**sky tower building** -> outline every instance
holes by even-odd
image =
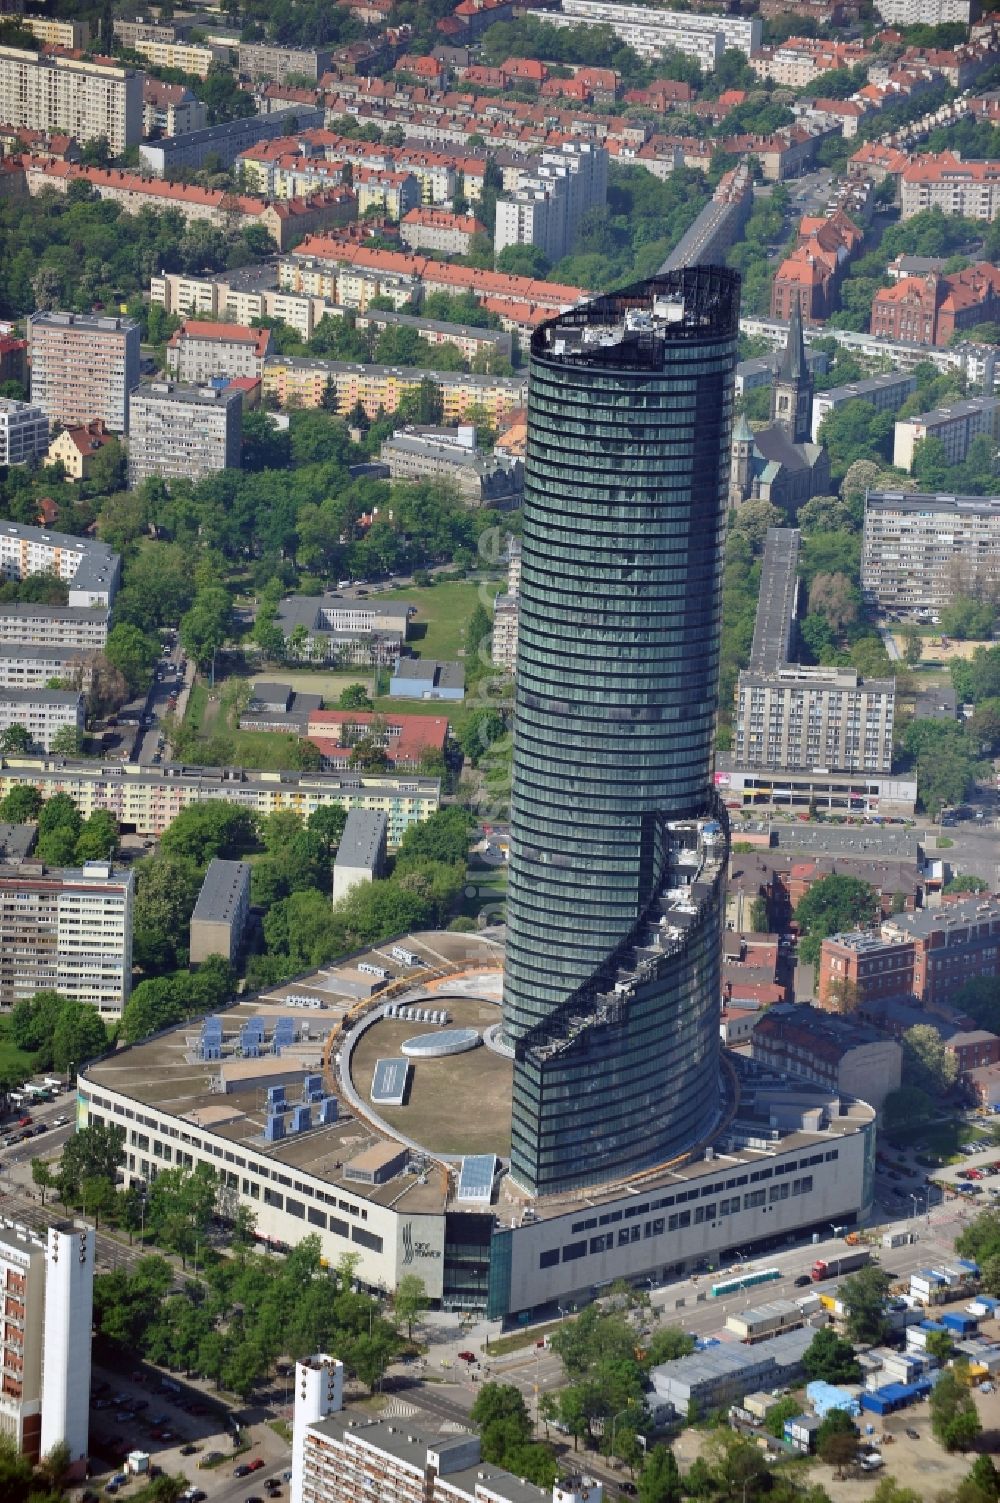
[[[511,1174],[527,1190],[541,1195],[620,1178],[681,1153],[712,1131],[720,1111],[718,1009],[726,833],[713,793],[723,565],[740,278],[721,267],[685,267],[590,302],[540,326],[531,347],[502,1036],[515,1053]]]

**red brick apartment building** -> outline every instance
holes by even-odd
[[[946,346],[957,331],[1000,319],[1000,269],[985,262],[947,276],[935,274],[908,277],[876,293],[872,301],[871,332],[875,336],[924,345]]]

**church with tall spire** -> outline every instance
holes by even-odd
[[[800,309],[797,301],[793,304],[786,344],[778,366],[771,395],[770,424],[754,432],[744,415],[739,418],[733,428],[730,485],[730,505],[737,506],[750,499],[766,499],[785,510],[792,520],[799,506],[815,495],[827,493],[830,481],[829,459],[824,448],[810,441],[813,380],[805,355]]]

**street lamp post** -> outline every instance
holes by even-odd
[[[633,1406],[631,1400],[627,1406],[612,1418],[611,1444],[610,1451],[613,1458],[615,1443],[617,1420],[628,1413]]]

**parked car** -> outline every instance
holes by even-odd
[[[233,1474],[234,1478],[242,1478],[251,1474],[251,1467],[247,1464],[240,1464],[235,1467]]]
[[[799,1288],[807,1287],[811,1285],[812,1281],[811,1275],[807,1274],[798,1275],[794,1280],[794,1287]]]
[[[264,1468],[265,1463],[262,1457],[255,1457],[248,1465],[249,1472],[255,1472]]]
[[[907,1427],[905,1432],[908,1438],[912,1440],[920,1440],[920,1434],[914,1427]]]

